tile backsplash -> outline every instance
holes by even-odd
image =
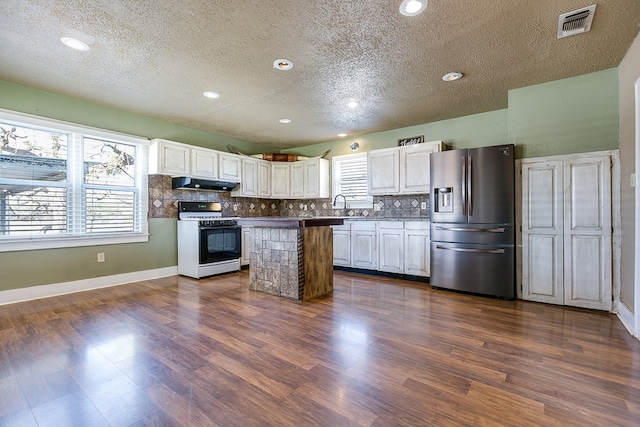
[[[218,202],[222,204],[224,216],[258,217],[269,216],[296,217],[325,216],[342,216],[342,209],[332,209],[332,199],[292,199],[282,200],[258,198],[231,197],[229,192],[220,192],[189,190],[175,190],[171,188],[171,177],[163,175],[149,175],[149,218],[177,218],[177,201],[197,201]],[[372,208],[363,209],[348,209],[348,215],[355,217],[366,217],[379,219],[390,218],[408,218],[429,219],[429,198],[427,194],[404,196],[374,196],[374,204],[379,206],[381,210],[377,211]],[[421,202],[426,202],[427,209],[421,209]]]

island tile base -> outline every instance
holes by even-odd
[[[250,229],[250,282],[249,289],[287,298],[303,301],[333,292],[333,238],[332,229],[327,226],[304,228],[272,228],[255,227]]]

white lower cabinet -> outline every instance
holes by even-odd
[[[250,233],[251,227],[242,227],[241,240],[241,256],[240,263],[242,266],[249,265],[250,253]]]
[[[396,273],[404,273],[404,255],[405,250],[404,245],[404,223],[401,221],[379,221],[378,226],[379,258],[379,270],[382,271]]]
[[[351,267],[351,231],[349,222],[345,222],[345,224],[337,226],[332,226],[333,230],[333,253],[334,251],[333,265]]]
[[[376,232],[377,225],[376,221],[354,221],[351,225],[352,264],[353,268],[370,269],[376,270],[378,265],[377,230]]]
[[[404,273],[410,275],[430,277],[430,223],[426,221],[406,221],[404,224]]]
[[[333,227],[334,266],[339,266],[373,270],[424,277],[429,277],[430,253],[429,221],[355,221],[345,221],[344,225]]]

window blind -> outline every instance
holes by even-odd
[[[367,182],[367,158],[366,153],[351,155],[337,156],[332,159],[333,194],[334,198],[338,194],[344,195],[350,206],[355,207],[357,203],[370,203],[372,198],[368,195]]]

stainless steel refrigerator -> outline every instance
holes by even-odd
[[[430,198],[431,232],[431,269],[430,282],[432,287],[457,290],[511,299],[515,297],[515,235],[514,230],[515,208],[514,145],[496,146],[431,153],[430,164],[431,194]]]

